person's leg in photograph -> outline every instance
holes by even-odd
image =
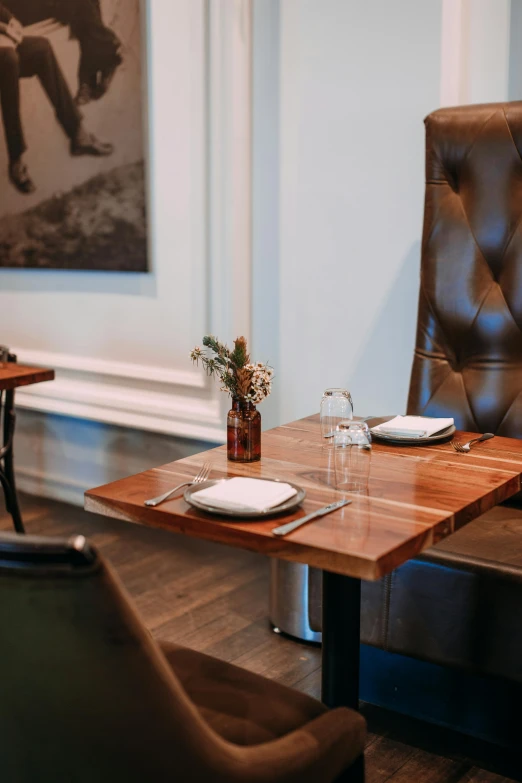
[[[25,147],[21,130],[19,95],[19,79],[37,76],[54,108],[58,121],[71,141],[70,151],[73,156],[86,155],[101,156],[113,153],[113,146],[100,141],[84,127],[82,117],[76,106],[50,43],[45,37],[28,37],[24,38],[17,49],[1,49],[11,53],[9,57],[4,56],[0,61],[0,91],[2,95],[2,109],[9,149],[10,163],[10,179],[21,192],[28,193],[35,189],[22,158]]]
[[[57,60],[52,45],[46,37],[40,37],[28,36],[23,39],[18,48],[18,53],[20,64],[20,78],[27,78],[36,76],[44,89],[54,109],[58,120],[67,135],[71,140],[75,139],[82,122],[82,118],[72,99],[69,89]]]
[[[26,147],[23,131],[20,112],[20,64],[17,49],[3,46],[0,50],[0,99],[3,122],[8,151],[9,163],[9,179],[22,193],[31,193],[35,189],[33,183],[28,174],[23,158]]]
[[[97,89],[98,77],[98,72],[94,48],[80,41],[80,58],[78,72],[78,91],[75,98],[75,102],[77,106],[82,106],[91,102]]]

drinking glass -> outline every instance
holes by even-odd
[[[333,436],[340,422],[345,421],[351,421],[353,417],[353,405],[351,396],[349,390],[338,388],[325,389],[321,402],[320,409],[320,417],[321,433],[323,440],[324,446],[331,446]]]
[[[338,428],[333,437],[336,490],[350,492],[366,492],[368,488],[371,459],[371,435],[367,424],[363,422],[346,421],[340,423]]]

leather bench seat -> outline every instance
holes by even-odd
[[[522,509],[503,505],[494,508],[381,580],[362,583],[361,642],[387,651],[454,668],[460,668],[479,676],[495,676],[522,683],[522,545]],[[317,598],[309,603],[310,627],[315,631],[321,632],[321,571],[310,568],[310,590]]]
[[[439,109],[426,118],[426,184],[417,331],[407,413],[428,416],[452,416],[459,430],[522,438],[522,101]],[[401,568],[377,586],[365,586],[363,637],[371,644],[448,667],[462,667],[470,675],[491,675],[518,684],[522,683],[522,510],[507,506],[495,508]]]
[[[407,410],[409,414],[453,418],[459,430],[476,433],[492,432],[505,437],[522,438],[522,101],[439,109],[426,118],[426,185],[417,332]],[[520,733],[512,718],[519,706],[522,690],[522,508],[506,505],[496,507],[378,582],[362,584],[361,642],[371,647],[363,646],[361,683],[369,701],[502,744],[520,747]],[[320,573],[310,573],[310,627],[319,632]]]
[[[362,616],[361,641],[388,651],[418,658],[438,664],[465,669],[476,674],[505,678],[522,683],[522,559],[522,510],[516,507],[498,506],[467,525],[450,537],[401,567],[388,577],[374,583],[364,582],[362,588]]]

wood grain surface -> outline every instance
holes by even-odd
[[[519,491],[522,468],[522,441],[498,437],[476,446],[470,454],[455,453],[449,442],[426,446],[397,446],[374,442],[368,494],[352,496],[352,504],[302,527],[285,538],[277,538],[270,532],[274,526],[303,516],[343,496],[335,490],[332,450],[322,446],[318,416],[312,416],[262,433],[262,461],[250,465],[227,462],[225,447],[219,447],[86,492],[85,509],[104,515],[247,549],[283,559],[305,563],[339,573],[371,580],[379,578],[481,514]],[[144,500],[153,497],[194,476],[202,464],[207,461],[212,463],[211,478],[242,476],[289,480],[302,486],[308,493],[303,504],[292,513],[253,522],[232,521],[198,511],[187,504],[181,495],[155,508],[144,507]],[[455,437],[464,442],[475,434],[458,432]]]
[[[27,366],[12,362],[0,362],[0,391],[14,389],[18,387],[30,385],[41,382],[53,380],[55,376],[54,370],[44,368]]]

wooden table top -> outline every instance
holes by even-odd
[[[312,522],[284,538],[275,537],[270,530],[277,525],[305,515],[340,497],[333,485],[332,450],[322,448],[318,416],[312,416],[262,433],[262,461],[248,464],[229,463],[223,446],[87,491],[85,506],[87,510],[105,515],[248,549],[283,559],[305,563],[339,573],[371,580],[379,578],[502,501],[517,493],[521,485],[522,461],[522,441],[499,437],[480,444],[470,454],[456,454],[448,442],[425,446],[392,446],[374,441],[368,495],[354,495],[352,504]],[[190,507],[181,496],[154,508],[144,507],[144,500],[158,495],[195,474],[204,462],[212,462],[211,478],[239,476],[275,478],[293,481],[306,489],[307,495],[302,505],[292,513],[256,522],[244,522],[215,517]],[[455,437],[464,442],[475,434],[458,432]]]
[[[14,389],[18,387],[29,385],[45,381],[53,380],[55,376],[54,370],[45,368],[22,365],[15,362],[0,362],[0,391]]]

